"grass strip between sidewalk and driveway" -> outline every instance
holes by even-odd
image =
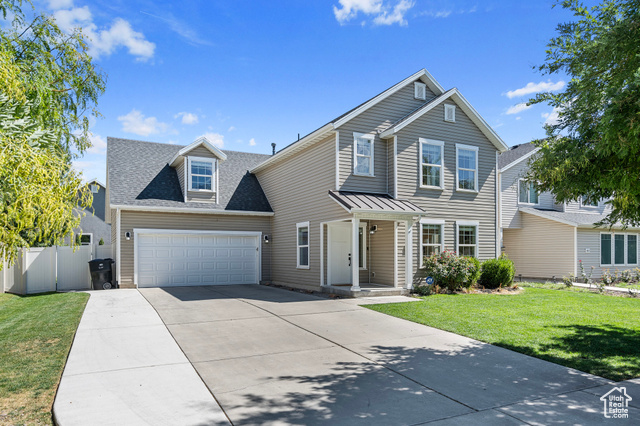
[[[51,409],[59,381],[77,328],[89,295],[85,293],[53,293],[28,296],[19,296],[8,294],[0,294],[0,424],[52,424]]]
[[[520,294],[463,294],[426,296],[421,302],[377,305],[367,305],[369,309],[465,336],[569,367],[617,381],[633,378],[640,376],[640,299],[604,295],[591,293],[533,288],[524,288]]]

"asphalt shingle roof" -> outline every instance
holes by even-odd
[[[269,155],[230,151],[223,151],[227,156],[227,160],[219,162],[219,203],[194,202],[192,201],[185,203],[176,170],[167,163],[185,146],[115,138],[109,137],[107,151],[110,204],[117,205],[180,208],[200,208],[204,210],[225,210],[271,212],[271,207],[256,177],[248,171],[266,160]]]
[[[528,208],[520,208],[521,211],[526,213],[530,212],[534,214],[538,212],[550,218],[554,218],[563,221],[572,223],[578,226],[591,225],[603,220],[607,215],[603,214],[593,213],[562,212],[551,210],[536,209],[527,207]]]
[[[536,147],[533,143],[529,142],[524,144],[518,145],[513,146],[507,151],[500,154],[498,160],[498,164],[499,170],[503,168],[524,156],[528,154],[532,151],[536,149]]]

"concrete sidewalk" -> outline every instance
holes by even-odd
[[[224,413],[177,344],[156,312],[137,290],[122,289],[115,291],[92,291],[74,340],[53,407],[54,420],[60,426],[81,425],[225,425],[230,424]]]

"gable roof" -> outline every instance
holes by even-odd
[[[205,147],[207,149],[214,155],[223,161],[227,159],[227,155],[219,149],[209,142],[209,140],[204,136],[197,138],[192,144],[186,146],[176,153],[174,157],[169,161],[169,165],[173,167],[175,166],[178,159],[194,149],[201,146]]]
[[[529,207],[520,207],[519,211],[529,214],[572,226],[582,228],[595,228],[595,224],[605,219],[608,215],[604,214],[580,212],[561,212],[553,210],[546,210]],[[622,228],[622,224],[617,224],[612,227],[618,229]],[[635,227],[628,227],[628,229],[638,229]],[[605,229],[608,227],[604,227],[600,229]]]
[[[106,188],[106,186],[96,178],[94,178],[88,181],[87,180],[87,185],[95,183],[99,185],[103,188]]]
[[[501,153],[498,159],[498,169],[505,170],[512,167],[520,162],[525,160],[538,151],[538,148],[531,142],[523,144],[517,145],[512,146],[508,151]]]
[[[183,146],[123,139],[108,137],[107,156],[110,202],[111,207],[145,208],[150,209],[200,210],[204,212],[272,212],[271,207],[256,177],[248,171],[266,159],[268,155],[229,151],[224,153],[227,160],[219,164],[219,203],[184,201],[176,170],[169,165],[169,161],[175,158],[176,154],[183,150]]]
[[[426,69],[422,69],[389,88],[336,118],[300,139],[290,144],[279,151],[267,160],[250,171],[253,173],[257,172],[274,163],[284,159],[325,138],[334,130],[382,101],[418,79],[425,83],[432,92],[438,96],[444,93],[444,89]]]
[[[497,134],[486,122],[457,89],[453,88],[430,101],[399,120],[380,133],[380,138],[389,138],[399,131],[439,105],[449,98],[455,102],[495,147],[501,152],[507,151],[508,147]]]

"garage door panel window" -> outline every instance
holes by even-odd
[[[309,222],[305,222],[301,223],[298,223],[296,227],[297,229],[297,268],[304,269],[309,269]]]

